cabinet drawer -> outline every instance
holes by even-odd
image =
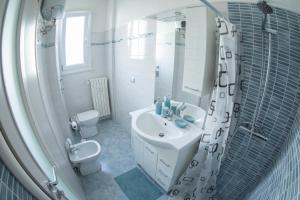
[[[156,177],[156,180],[159,185],[166,191],[167,191],[169,187],[169,183],[165,182],[161,177]]]
[[[156,179],[160,179],[165,185],[169,185],[171,180],[171,177],[167,174],[160,168],[157,168],[156,175]]]
[[[144,147],[144,151],[151,155],[153,155],[157,156],[157,152],[156,148],[146,143],[145,143]]]
[[[148,174],[153,178],[155,178],[156,171],[157,165],[157,150],[153,147],[150,145],[145,143],[144,146],[144,152],[143,167]]]
[[[134,134],[132,134],[132,144],[134,152],[136,162],[141,165],[143,165],[144,151],[144,142]]]
[[[174,169],[174,165],[172,161],[168,160],[163,157],[162,158],[159,154],[158,159],[158,163],[157,168],[164,172],[167,176],[171,177],[173,173]]]

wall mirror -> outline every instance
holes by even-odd
[[[156,50],[155,81],[155,99],[168,95],[177,101],[187,102],[199,106],[206,107],[209,98],[213,83],[214,76],[216,48],[216,43],[214,15],[205,7],[197,6],[171,10],[147,17],[146,19],[151,19],[156,21]]]

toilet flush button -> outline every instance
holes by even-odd
[[[131,83],[135,83],[135,77],[133,76],[131,76],[130,81]]]

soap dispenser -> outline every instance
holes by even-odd
[[[162,111],[162,102],[160,98],[157,98],[155,105],[155,112],[157,115],[161,115]]]
[[[164,99],[164,106],[169,108],[170,110],[171,106],[171,100],[170,96],[165,96]]]

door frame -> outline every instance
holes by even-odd
[[[0,140],[1,144],[0,148],[1,156],[4,162],[12,172],[27,189],[36,197],[40,199],[54,199],[53,194],[44,187],[38,183],[38,180],[42,180],[45,181],[46,176],[39,167],[26,145],[20,134],[19,126],[18,127],[9,102],[6,89],[3,72],[3,59],[2,55],[3,32],[5,20],[8,16],[6,15],[9,10],[9,1],[7,0],[5,3],[5,7],[1,17],[1,29],[0,34],[1,38],[0,45],[1,43],[0,70],[0,108],[1,112],[0,119]],[[14,50],[18,49],[15,41],[14,46]],[[20,7],[14,9],[22,10],[21,5],[17,5]],[[34,177],[30,171],[35,171]],[[17,34],[13,36],[17,39]],[[15,60],[17,60],[16,55],[15,53]]]
[[[32,58],[32,56],[25,47],[30,46],[29,49],[35,51],[35,34],[31,35],[27,38],[22,38],[22,31],[29,28],[31,32],[36,33],[37,16],[40,9],[39,0],[8,0],[2,17],[4,18],[0,34],[1,38],[0,75],[0,108],[1,112],[0,117],[1,130],[0,141],[5,145],[1,145],[1,157],[3,157],[4,161],[16,176],[19,176],[21,182],[23,181],[31,193],[39,199],[56,199],[58,193],[48,187],[47,183],[53,180],[52,173],[52,169],[53,163],[39,142],[36,136],[36,130],[33,126],[29,111],[24,98],[24,90],[22,90],[22,85],[20,77],[20,70],[23,65],[31,65],[36,68],[35,56],[35,52]],[[57,187],[64,190],[66,197],[62,194],[62,199],[86,199],[81,195],[77,195],[77,191],[72,191],[70,187],[64,184],[62,179],[58,177],[59,183]],[[28,142],[28,135],[21,134],[27,131],[32,138],[36,145],[36,153],[32,152],[32,148]],[[28,25],[24,25],[24,16],[29,18],[33,21]],[[42,158],[47,164],[42,164],[36,158]],[[20,120],[25,122],[26,126],[21,126]],[[12,166],[13,161],[17,161],[15,167]],[[23,47],[21,44],[23,41]],[[18,115],[18,109],[20,110]],[[27,176],[27,182],[25,181]]]

